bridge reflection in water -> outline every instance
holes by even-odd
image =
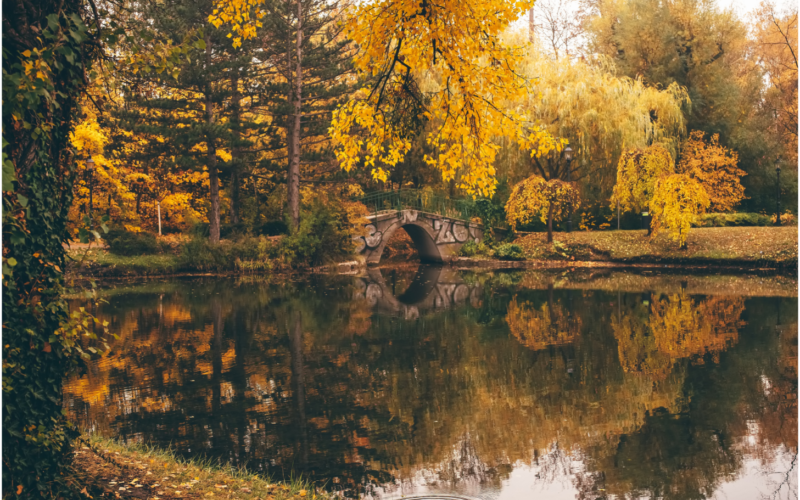
[[[356,283],[356,289],[353,299],[366,299],[373,308],[380,312],[400,316],[408,320],[413,320],[426,312],[443,310],[467,304],[475,308],[481,307],[482,289],[481,284],[467,283],[458,272],[449,267],[421,264],[413,279],[404,292],[397,294],[394,277],[387,283],[380,269],[369,269]]]

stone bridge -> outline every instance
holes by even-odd
[[[483,292],[481,285],[465,283],[457,271],[449,267],[422,264],[407,289],[399,295],[395,295],[393,287],[386,282],[380,269],[370,268],[358,281],[354,299],[366,299],[376,311],[399,316],[408,320],[417,319],[422,313],[445,310],[453,307],[470,306],[476,308],[482,306]]]
[[[480,225],[435,214],[409,209],[379,213],[366,218],[371,222],[366,225],[367,237],[359,237],[358,253],[364,256],[368,264],[378,264],[385,246],[396,230],[401,228],[407,232],[416,248],[421,261],[438,263],[447,262],[455,259],[461,246],[468,241],[480,242],[483,238],[483,229]]]

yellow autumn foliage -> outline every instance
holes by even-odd
[[[686,174],[674,174],[661,178],[656,182],[654,194],[649,206],[653,217],[653,236],[666,230],[673,240],[678,242],[681,247],[685,246],[689,231],[692,225],[703,212],[704,214],[710,205],[710,200],[704,188],[697,180]]]
[[[424,162],[440,171],[444,181],[457,180],[457,186],[472,195],[491,196],[496,186],[495,158],[500,148],[497,139],[503,137],[535,144],[540,149],[556,143],[544,130],[535,127],[523,128],[524,118],[513,108],[506,108],[502,104],[518,101],[529,93],[528,81],[517,71],[522,55],[521,49],[502,43],[500,33],[534,3],[530,0],[515,0],[501,3],[478,0],[434,4],[403,0],[384,0],[359,4],[349,18],[347,36],[361,48],[353,61],[361,75],[371,77],[377,82],[371,89],[364,89],[336,111],[329,130],[341,167],[347,171],[362,164],[371,169],[373,178],[386,181],[389,170],[403,159],[411,146],[412,132],[404,130],[403,121],[425,118],[430,125],[425,139],[432,152],[424,156]],[[426,89],[416,88],[415,79],[427,76]]]
[[[705,133],[701,131],[692,131],[689,137],[682,146],[681,159],[677,167],[677,172],[688,174],[700,182],[708,195],[711,204],[709,209],[714,212],[724,212],[731,211],[739,202],[745,198],[744,187],[740,182],[740,178],[747,174],[737,166],[739,156],[736,152],[724,147],[719,144],[719,134],[712,135],[707,143],[704,139]]]
[[[744,300],[740,297],[713,297],[702,300],[694,300],[685,294],[673,294],[653,302],[650,326],[657,349],[672,359],[690,358],[699,361],[705,354],[711,354],[716,361],[720,353],[738,341],[738,330],[746,324],[741,318],[744,308]]]
[[[655,144],[645,149],[634,149],[626,151],[621,155],[617,167],[617,181],[614,187],[611,199],[612,205],[618,203],[621,210],[639,212],[647,210],[655,190],[655,185],[659,179],[674,172],[674,162],[671,154],[663,146]]]
[[[161,206],[162,225],[167,229],[180,229],[189,221],[206,219],[204,210],[195,198],[191,187],[201,187],[208,184],[208,173],[189,171],[169,171],[157,176],[151,175],[137,162],[126,163],[113,156],[105,156],[105,147],[110,141],[108,133],[100,126],[94,114],[88,111],[86,118],[77,125],[70,137],[71,145],[78,151],[77,160],[78,175],[74,187],[74,200],[70,208],[69,219],[74,233],[89,209],[90,193],[93,216],[108,215],[111,223],[115,223],[131,231],[140,231],[142,226],[157,227],[157,200]],[[87,160],[91,157],[95,164],[94,172],[87,171]],[[142,137],[138,142],[147,141]]]
[[[580,201],[578,192],[574,185],[557,179],[546,181],[542,177],[534,175],[514,186],[505,208],[506,212],[506,220],[515,231],[518,225],[523,225],[531,222],[538,217],[543,222],[548,223],[548,229],[549,239],[552,222],[560,220],[568,214],[569,209],[577,207]]]

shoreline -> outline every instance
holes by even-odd
[[[259,499],[284,500],[329,499],[331,495],[317,490],[314,486],[301,478],[288,481],[274,481],[242,468],[236,468],[208,459],[185,459],[170,451],[137,443],[129,444],[95,434],[83,434],[75,443],[72,453],[75,478],[79,480],[84,489],[80,492],[90,498],[96,497],[118,499],[209,499]]]
[[[459,258],[440,264],[460,270],[480,269],[489,271],[524,270],[561,270],[584,269],[637,270],[697,273],[702,272],[724,272],[738,274],[766,273],[796,276],[798,271],[797,260],[785,262],[762,262],[703,259],[688,259],[684,261],[669,259],[627,261],[623,260],[572,260],[536,259],[515,261],[485,258],[457,257]],[[366,265],[362,262],[350,261],[326,266],[279,270],[268,270],[256,272],[216,271],[141,272],[133,269],[122,269],[117,272],[88,273],[68,268],[64,279],[75,281],[100,280],[122,280],[140,278],[222,277],[267,276],[284,276],[318,274],[357,274],[366,269],[374,268],[378,269],[416,266],[423,263],[418,261],[411,263],[407,261],[381,263],[377,265]],[[100,267],[101,270],[119,269]]]

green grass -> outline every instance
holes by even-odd
[[[172,274],[178,271],[178,257],[173,254],[164,254],[129,256],[122,256],[114,254],[102,249],[77,249],[69,251],[69,255],[74,261],[67,267],[71,272],[82,275],[103,276],[150,275]]]

